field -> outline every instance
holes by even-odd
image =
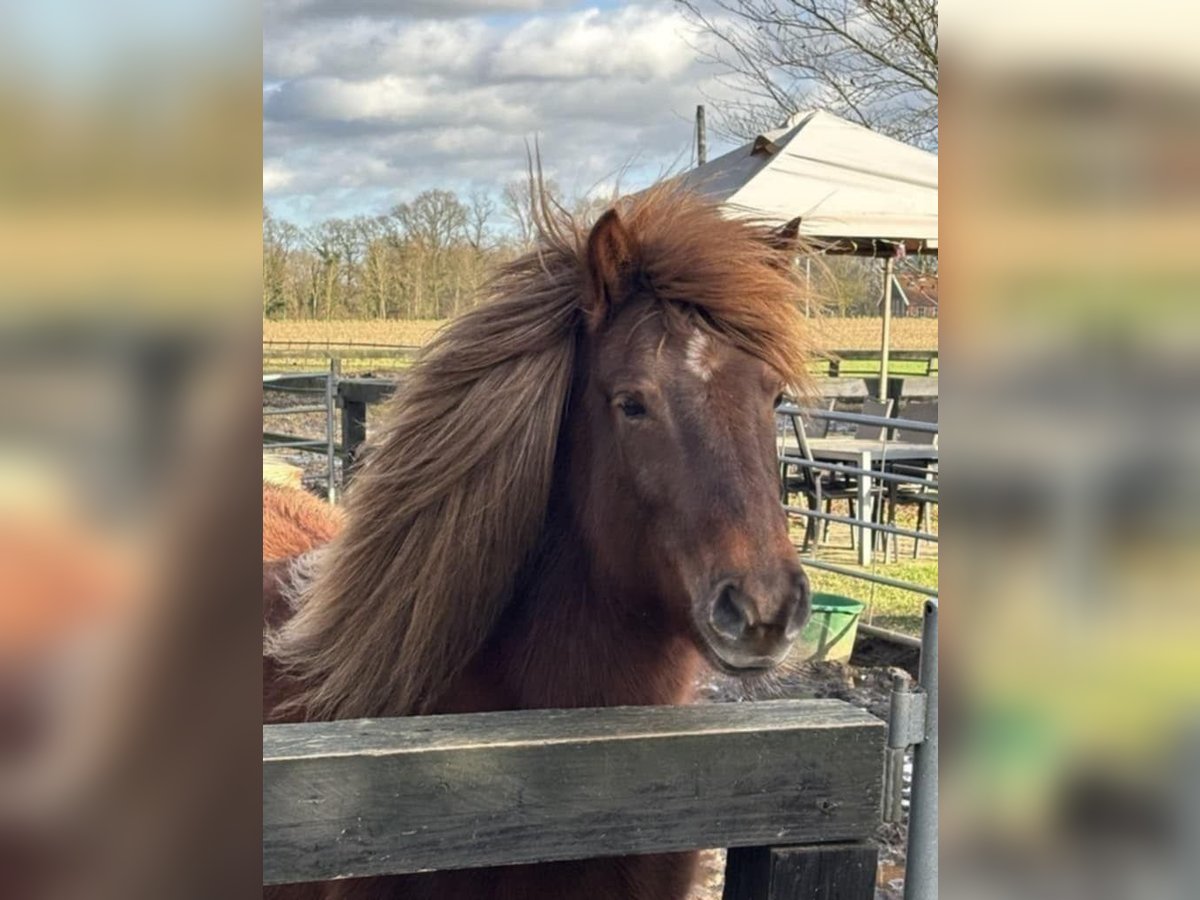
[[[444,324],[444,320],[385,320],[278,321],[263,320],[263,341],[303,342],[342,345],[354,343],[400,346],[418,346],[424,343]],[[880,344],[881,320],[877,318],[823,318],[811,320],[815,347],[827,351],[876,349]],[[936,350],[938,346],[938,320],[910,318],[892,320],[891,348],[897,350]],[[377,355],[361,352],[345,359],[343,370],[394,369],[404,365],[393,356]],[[274,355],[271,367],[291,368],[301,364],[315,369],[322,364],[318,355],[307,358]],[[893,361],[891,368],[893,374],[925,374],[925,363]],[[843,363],[843,374],[863,375],[878,371],[878,364],[870,362]]]
[[[263,340],[335,342],[358,342],[399,345],[418,345],[424,343],[443,324],[445,320],[385,320],[280,321],[263,320]],[[813,320],[814,337],[818,346],[824,349],[873,349],[879,345],[882,321],[877,318],[827,318]],[[938,324],[936,319],[909,318],[892,320],[892,348],[897,349],[926,350],[938,348]]]

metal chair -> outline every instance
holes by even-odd
[[[898,418],[923,423],[936,424],[938,420],[938,401],[910,403],[899,412]],[[897,426],[894,437],[895,440],[904,442],[937,445],[937,431],[912,430]]]
[[[896,507],[902,505],[915,505],[918,511],[915,531],[927,530],[929,525],[929,505],[937,503],[939,498],[936,483],[937,463],[923,464],[911,461],[901,465],[890,465],[889,469],[895,473],[923,477],[929,482],[930,486],[889,482],[887,494],[887,521],[890,526],[895,524]],[[938,402],[911,403],[901,412],[900,419],[934,424],[938,423]],[[895,440],[907,443],[937,445],[938,433],[929,431],[908,429],[898,426],[895,430]],[[920,538],[914,538],[913,558],[918,558]]]
[[[872,398],[866,398],[863,403],[862,414],[866,416],[873,416],[881,418],[889,418],[893,407],[893,400],[880,401]],[[882,440],[887,426],[879,424],[856,423],[853,434],[854,439],[863,440]]]
[[[786,506],[792,494],[803,494],[810,510],[832,515],[832,502],[843,500],[847,501],[849,518],[858,518],[858,486],[839,479],[814,467],[815,459],[809,446],[802,417],[798,415],[789,415],[790,425],[798,447],[798,457],[780,459],[782,499]],[[827,538],[829,520],[808,516],[803,547],[806,552],[811,543],[817,546]],[[882,486],[872,488],[872,515],[883,495]],[[851,549],[856,547],[856,526],[850,526]]]

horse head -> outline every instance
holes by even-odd
[[[747,674],[771,668],[783,660],[809,615],[809,587],[789,534],[779,495],[774,413],[789,379],[735,326],[741,317],[751,321],[759,312],[738,304],[787,303],[786,249],[764,246],[747,260],[712,263],[721,284],[704,283],[705,263],[666,258],[690,246],[698,255],[738,251],[684,240],[671,249],[645,245],[616,211],[609,211],[595,224],[587,240],[586,263],[589,274],[577,378],[568,425],[575,477],[581,488],[577,514],[592,557],[624,598],[646,605],[631,612],[645,617],[647,628],[663,623],[687,633],[710,663],[726,673]],[[738,266],[745,268],[747,296],[721,296],[739,289]]]

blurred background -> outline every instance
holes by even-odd
[[[259,894],[259,676],[257,398],[243,389],[257,363],[262,278],[261,39],[257,10],[235,2],[42,2],[0,6],[0,882],[9,896],[111,897]],[[942,528],[946,750],[942,773],[942,883],[953,898],[1194,897],[1200,880],[1200,553],[1200,64],[1186,4],[978,3],[954,0],[940,9],[948,53],[940,138],[945,221],[939,271],[955,301],[942,312],[946,506]]]
[[[258,10],[226,0],[92,2],[0,3],[0,877],[4,897],[233,896],[232,887],[257,889],[259,861],[258,526],[253,395],[233,386],[253,376],[260,266],[261,117]]]
[[[943,312],[945,491],[942,592],[951,595],[943,620],[945,754],[941,771],[942,881],[948,897],[1196,897],[1197,800],[1200,753],[1200,567],[1196,540],[1200,527],[1200,253],[1200,67],[1187,39],[1183,4],[1150,3],[1121,7],[1081,3],[984,5],[943,4],[947,94],[941,105],[943,280],[960,302]]]

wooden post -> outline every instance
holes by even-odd
[[[367,412],[369,405],[385,401],[398,386],[398,380],[371,378],[352,378],[341,380],[338,385],[339,402],[342,410],[342,423],[343,486],[347,482],[360,460],[361,448],[367,436]]]
[[[870,842],[816,845],[800,847],[755,847],[730,849],[727,859],[725,884],[722,900],[870,900],[874,897],[877,866],[877,849]]]
[[[342,410],[343,484],[348,482],[357,466],[361,446],[366,438],[367,403],[361,400],[342,397]]]
[[[696,129],[697,151],[697,166],[702,166],[706,163],[707,157],[706,129],[705,122],[705,107],[699,104],[696,109]]]
[[[890,256],[885,259],[884,272],[882,333],[881,344],[880,369],[880,390],[878,399],[885,400],[888,380],[890,333],[892,311],[892,284],[894,268],[894,258]]]

